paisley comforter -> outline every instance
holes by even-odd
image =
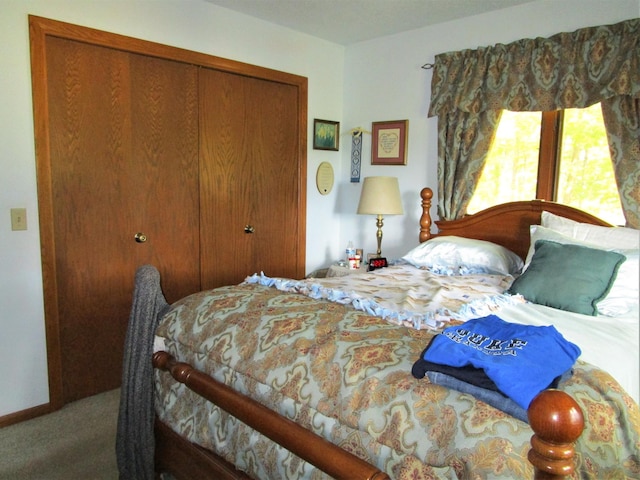
[[[530,426],[467,395],[412,377],[410,368],[434,333],[396,325],[349,306],[257,284],[243,284],[199,293],[178,301],[161,321],[157,334],[164,338],[165,349],[179,360],[187,362],[378,467],[394,479],[532,478],[533,472],[526,458],[532,433]],[[156,371],[156,411],[162,421],[190,440],[212,450],[255,478],[270,479],[325,478],[323,474],[174,381],[165,373]],[[562,387],[579,402],[585,416],[585,431],[577,444],[578,466],[575,478],[640,478],[640,413],[637,405],[608,374],[578,360],[573,377]]]

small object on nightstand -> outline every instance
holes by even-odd
[[[353,245],[353,241],[349,241],[348,245],[346,249],[346,253],[348,265],[349,269],[356,270],[360,268],[361,260],[361,253],[360,249],[356,250]]]
[[[376,257],[378,258],[373,258],[369,260],[369,262],[368,271],[372,271],[381,268],[387,267],[388,265],[387,259],[384,257]]]
[[[346,256],[347,261],[352,257],[355,255],[356,251],[352,241],[349,241],[345,250]]]
[[[359,269],[361,264],[361,260],[360,255],[356,254],[354,254],[352,258],[351,256],[348,261],[348,265],[350,269],[355,270]]]

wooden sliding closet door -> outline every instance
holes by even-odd
[[[304,235],[305,207],[303,185],[305,176],[304,165],[300,157],[299,115],[301,99],[298,86],[210,69],[201,69],[199,82],[200,88],[201,224],[202,288],[239,283],[248,275],[261,271],[270,276],[300,277],[304,275],[304,267],[301,263],[305,241]]]
[[[57,296],[54,313],[50,301],[48,314],[57,317],[64,403],[117,387],[120,383],[124,339],[130,310],[135,269],[141,264],[152,263],[165,273],[163,287],[170,301],[199,289],[198,144],[197,68],[190,65],[54,37],[47,37],[46,58],[53,233]]]
[[[170,302],[204,288],[243,281],[246,276],[262,269],[268,275],[300,278],[305,272],[306,197],[307,79],[296,75],[30,15],[31,57],[36,155],[50,403],[52,408],[120,385],[124,337],[131,306],[135,269],[148,262],[160,269],[163,291]]]

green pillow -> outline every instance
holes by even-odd
[[[530,302],[564,310],[593,316],[597,314],[596,303],[605,297],[614,281],[619,267],[626,259],[624,255],[614,252],[590,248],[572,244],[562,244],[545,240],[540,240],[535,243],[535,252],[529,266],[523,274],[513,282],[509,290],[511,294],[520,294]]]

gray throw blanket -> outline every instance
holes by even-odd
[[[121,391],[116,441],[116,452],[120,480],[154,480],[154,407],[152,354],[155,332],[160,319],[169,308],[161,289],[159,271],[151,265],[143,265],[136,271],[133,301],[125,342]]]

